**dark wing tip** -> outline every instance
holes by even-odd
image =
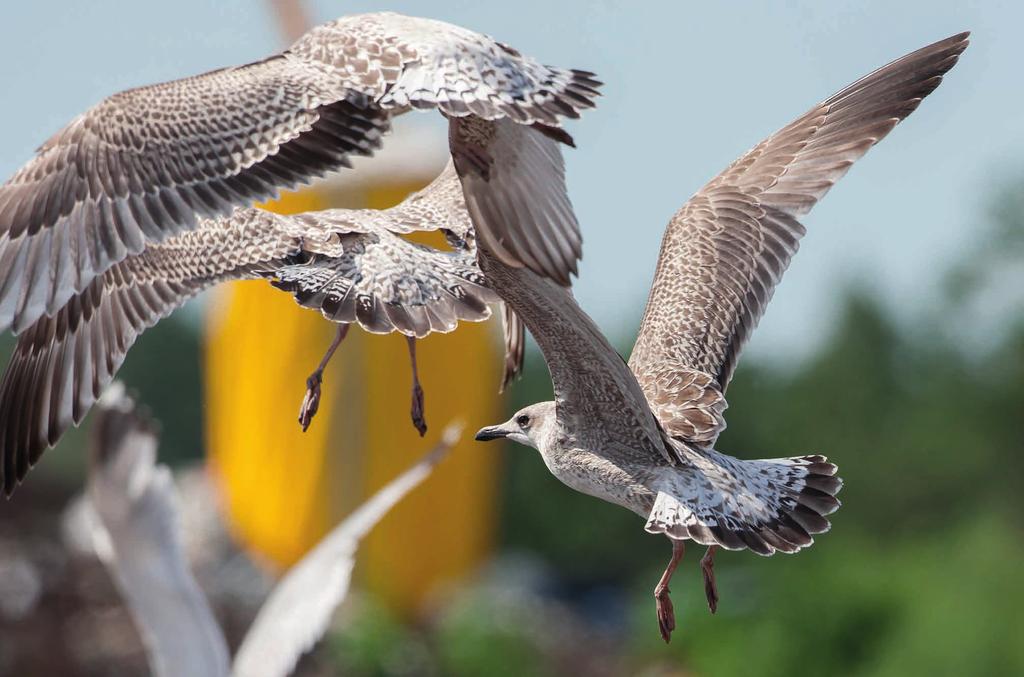
[[[949,51],[954,58],[953,60],[945,70],[949,70],[956,62],[956,59],[966,50],[970,43],[969,39],[971,31],[965,31],[933,44],[931,47],[938,51]]]
[[[907,54],[899,59],[894,63],[917,60],[922,57],[929,56],[945,52],[952,54],[958,55],[965,51],[970,42],[969,39],[970,31],[964,31],[959,33],[934,42]]]
[[[0,420],[2,424],[0,431],[0,473],[5,497],[10,498],[45,449],[49,447],[46,439],[37,434],[38,413],[32,410],[41,395],[48,394],[48,385],[39,378],[40,357],[31,347],[31,332],[21,338],[0,384]]]
[[[910,62],[925,61],[931,67],[925,69],[939,76],[949,71],[957,62],[959,57],[966,49],[970,43],[969,38],[970,32],[966,31],[933,43],[906,55],[880,70],[886,70],[895,65]],[[944,57],[937,61],[931,61],[936,57]]]
[[[594,74],[587,71],[571,70],[569,82],[565,84],[560,93],[567,104],[577,111],[593,108],[597,105],[594,100],[602,95],[600,90],[603,85],[601,81],[595,79]]]
[[[599,90],[604,84],[602,81],[598,80],[596,74],[589,71],[578,69],[571,69],[572,81],[593,91],[595,95],[600,96]]]
[[[965,30],[946,39],[945,42],[956,43],[963,43],[961,50],[962,52],[970,42],[969,38],[971,34],[971,30]]]
[[[540,122],[536,122],[530,126],[548,137],[558,142],[573,148],[577,148],[575,142],[572,136],[562,128],[549,125]]]

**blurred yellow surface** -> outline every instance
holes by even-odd
[[[299,308],[290,296],[258,281],[223,286],[209,307],[206,348],[207,434],[212,466],[221,482],[227,512],[236,535],[246,547],[278,569],[292,565],[356,505],[427,451],[450,419],[463,419],[469,428],[500,416],[498,389],[500,363],[495,324],[463,324],[452,334],[434,335],[416,343],[429,431],[421,440],[409,420],[411,375],[406,342],[402,335],[374,336],[353,328],[325,372],[321,410],[305,434],[296,421],[308,374],[317,366],[337,327],[311,311]],[[361,553],[360,574],[367,585],[400,611],[411,611],[436,583],[470,572],[489,552],[494,526],[494,493],[497,455],[466,437],[429,481],[398,506],[369,537]],[[383,186],[364,192],[361,206],[381,208],[394,204],[421,184]],[[308,191],[288,195],[268,207],[276,211],[293,212],[330,207],[319,193]]]

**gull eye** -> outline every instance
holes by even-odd
[[[521,414],[516,418],[516,422],[520,427],[524,428],[528,427],[530,421],[530,417],[525,414]]]

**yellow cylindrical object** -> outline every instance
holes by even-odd
[[[315,312],[298,307],[290,296],[258,280],[224,286],[210,304],[206,348],[207,437],[211,463],[222,487],[226,511],[235,534],[248,549],[279,569],[292,565],[347,513],[427,451],[450,420],[458,418],[471,425],[496,419],[501,409],[497,393],[501,361],[494,323],[464,323],[452,334],[432,335],[416,344],[429,431],[421,440],[409,420],[411,377],[406,340],[402,335],[372,336],[353,326],[325,372],[320,410],[306,434],[296,421],[308,374],[314,370],[337,329]],[[467,436],[428,482],[405,499],[370,535],[361,552],[361,578],[399,612],[411,611],[437,582],[457,577],[475,567],[489,553],[495,524],[494,500],[497,457],[492,450],[479,447]],[[362,206],[388,207],[422,184],[380,186],[364,193]],[[326,207],[323,198],[312,192],[294,194],[271,206],[273,210],[293,212]]]
[[[364,543],[362,575],[369,588],[383,595],[394,607],[408,608],[436,581],[454,579],[472,569],[490,552],[495,519],[494,504],[497,464],[497,452],[472,441],[473,425],[468,425],[468,433],[449,459],[429,481],[397,506]],[[491,328],[480,324],[465,324],[454,334],[431,336],[418,342],[417,354],[429,430],[426,438],[434,441],[447,421],[457,418],[469,424],[498,419],[500,410],[496,395],[500,378]],[[425,446],[409,421],[410,377],[405,337],[393,335],[385,337],[366,337],[366,367],[374,373],[367,381],[367,420],[373,422],[364,441],[366,495],[380,488],[422,454]]]

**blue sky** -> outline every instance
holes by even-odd
[[[752,343],[753,352],[783,358],[805,354],[828,327],[836,294],[851,280],[860,280],[911,315],[928,306],[942,271],[984,231],[984,208],[997,179],[1024,166],[1024,92],[1019,27],[1024,24],[1024,4],[1007,2],[818,2],[756,3],[467,1],[308,2],[317,22],[350,13],[386,9],[444,19],[486,32],[547,63],[595,70],[606,84],[600,106],[571,127],[579,148],[567,153],[570,188],[585,234],[584,260],[576,291],[581,302],[613,336],[632,332],[641,313],[664,225],[689,195],[748,147],[847,83],[906,52],[966,28],[973,31],[972,46],[939,90],[852,171],[805,220],[809,233]],[[0,175],[8,176],[29,158],[34,148],[73,116],[116,90],[256,59],[282,46],[264,0],[141,2],[38,0],[5,4],[0,11],[0,77],[7,105],[0,108]]]

